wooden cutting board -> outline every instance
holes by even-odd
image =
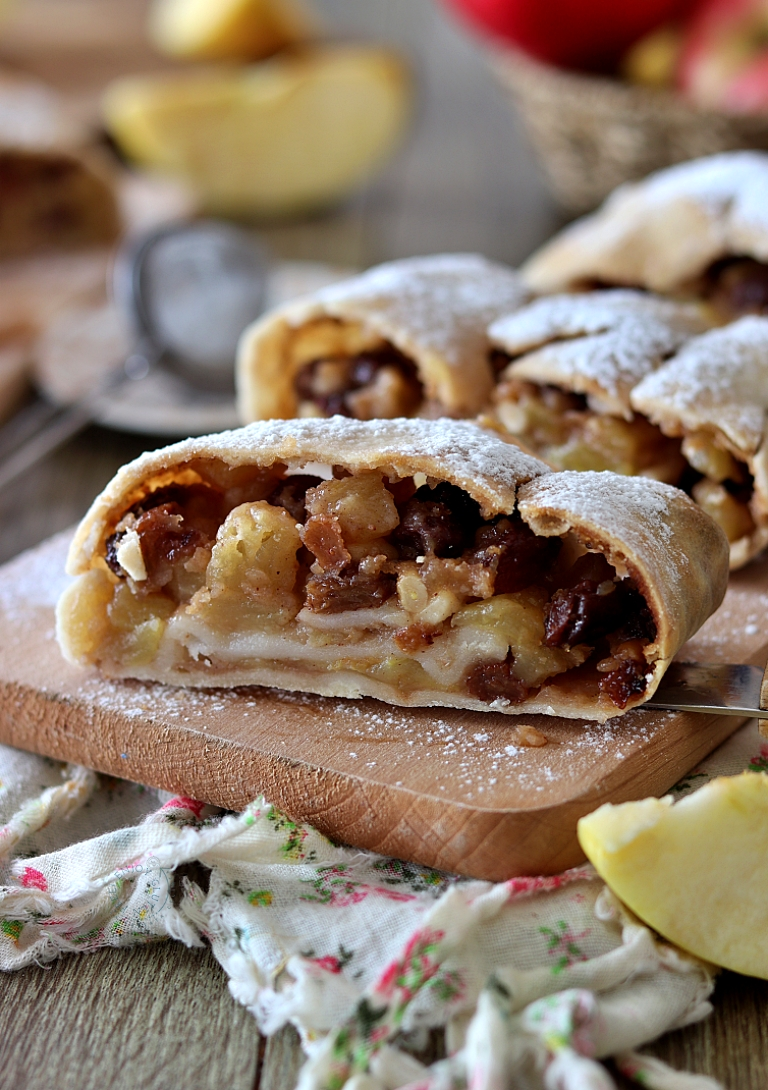
[[[186,690],[139,682],[105,680],[96,671],[73,668],[63,661],[54,638],[54,604],[67,579],[62,570],[69,534],[62,534],[0,568],[0,742],[238,810],[260,792],[295,818],[310,822],[335,840],[492,881],[527,873],[556,873],[582,860],[575,833],[577,818],[603,804],[663,793],[739,726],[738,718],[636,710],[606,725],[538,716],[509,716],[435,709],[403,710],[370,700],[346,701],[254,688],[234,690]],[[680,655],[688,660],[763,663],[768,655],[764,618],[768,615],[768,561],[733,576],[724,605]],[[515,727],[523,721],[546,735],[546,745],[521,746]]]

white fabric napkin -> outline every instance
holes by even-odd
[[[293,1022],[308,1057],[300,1077],[299,1090],[500,1090],[511,1085],[539,1090],[605,1090],[615,1084],[599,1060],[611,1056],[623,1073],[651,1090],[713,1090],[718,1084],[707,1078],[679,1073],[635,1050],[663,1033],[709,1014],[714,969],[661,941],[622,906],[588,865],[554,877],[523,877],[496,884],[461,878],[333,844],[309,826],[296,824],[260,798],[238,814],[0,746],[0,969],[7,971],[72,952],[172,938],[191,946],[208,943],[229,977],[231,994],[251,1011],[265,1035]],[[676,797],[688,793],[716,775],[768,771],[768,747],[750,722],[671,790]],[[408,1050],[430,1027],[446,1027],[449,1057],[426,1068]],[[207,890],[176,873],[179,866],[196,860],[210,870]]]

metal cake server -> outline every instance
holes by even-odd
[[[768,667],[740,664],[705,664],[672,662],[653,696],[639,708],[677,710],[746,717],[768,718]]]

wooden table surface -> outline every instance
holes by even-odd
[[[277,256],[363,266],[390,258],[437,251],[476,250],[514,265],[559,225],[559,216],[544,190],[524,135],[487,68],[481,47],[459,31],[430,0],[314,0],[329,31],[348,38],[385,40],[399,45],[412,58],[418,81],[418,105],[411,135],[397,157],[366,191],[331,215],[263,229],[262,235]],[[155,946],[68,957],[46,967],[33,967],[0,979],[0,1089],[159,1090],[178,1086],[191,1090],[292,1090],[302,1057],[292,1028],[265,1042],[250,1015],[229,996],[225,975],[210,954],[169,942]],[[66,90],[94,94],[112,74],[160,66],[141,38],[145,0],[17,0],[17,11],[0,33],[0,60],[44,77]],[[0,562],[76,521],[119,465],[152,443],[141,437],[91,428],[0,495]],[[726,973],[717,984],[714,1015],[701,1024],[668,1035],[647,1050],[677,1066],[716,1077],[732,1090],[766,1090],[768,1076],[768,984]],[[434,1038],[431,1052],[440,1056],[441,1040]]]

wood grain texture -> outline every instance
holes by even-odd
[[[482,45],[450,21],[435,0],[312,0],[330,32],[348,33],[359,39],[385,39],[402,48],[413,61],[418,85],[418,102],[413,132],[397,157],[367,189],[327,216],[260,227],[261,234],[278,257],[357,265],[438,250],[475,249],[500,260],[518,263],[560,224],[519,123],[509,109],[502,89],[489,77]],[[164,1082],[149,1082],[150,1087],[259,1087],[263,1090],[288,1090],[301,1057],[291,1030],[255,1050],[251,1017],[229,999],[220,967],[209,956],[160,943],[131,952],[110,950],[88,957],[71,957],[47,969],[35,968],[0,979],[0,1087],[4,1090],[77,1086],[135,1090],[150,1073],[144,1058],[164,1053],[167,1021],[180,1021],[193,1034],[205,1034],[211,1021],[222,1036],[203,1037],[204,1047],[180,1051]],[[82,97],[93,110],[103,84],[114,75],[164,64],[148,50],[141,31],[145,0],[23,0],[0,38],[0,58]],[[0,560],[5,560],[76,521],[116,469],[147,446],[147,439],[91,428],[0,496]],[[711,1019],[668,1036],[647,1049],[689,1070],[718,1075],[731,1090],[764,1090],[768,1083],[768,984],[724,974]],[[148,1023],[140,997],[171,979],[176,995],[165,1016]],[[249,1050],[242,1081],[226,1078],[242,1048]],[[220,996],[222,1014],[212,1018],[212,994]],[[208,999],[187,1006],[198,985]],[[281,1061],[265,1069],[267,1048]],[[95,28],[82,37],[83,13]],[[765,604],[757,600],[754,613],[761,623]],[[128,970],[135,962],[144,966],[139,975]],[[168,958],[178,967],[171,976]],[[123,1066],[114,1063],[116,1048]]]
[[[47,967],[33,967],[3,976],[0,985],[0,1089],[8,1090],[105,1090],[169,1090],[172,1086],[198,1090],[252,1090],[256,1082],[260,1039],[253,1017],[230,997],[225,975],[208,950],[190,950],[178,943],[167,942],[129,949],[108,949],[87,955],[67,956]]]
[[[352,701],[254,688],[191,690],[133,681],[105,679],[94,669],[79,669],[64,662],[53,636],[55,601],[67,581],[62,569],[69,535],[63,533],[0,570],[0,741],[238,810],[261,792],[296,819],[308,821],[337,841],[475,877],[499,881],[517,874],[557,873],[583,859],[575,835],[577,819],[601,804],[662,794],[739,725],[740,719],[637,709],[605,725],[541,716],[521,716],[546,736],[547,745],[533,748],[516,744],[515,717],[439,709],[399,709],[371,700]],[[764,631],[752,621],[761,600],[768,605],[768,565],[759,563],[733,580],[724,605],[691,644],[695,661],[764,661],[768,651]]]
[[[301,1049],[298,1033],[290,1024],[267,1040],[260,1072],[259,1085],[262,1090],[294,1090],[299,1072],[305,1058]]]

